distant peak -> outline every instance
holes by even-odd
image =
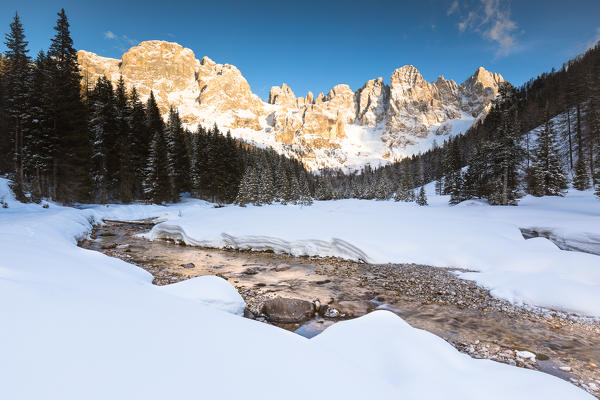
[[[491,72],[487,70],[482,66],[481,66],[464,82],[469,84],[473,84],[477,82],[481,82],[485,86],[495,86],[500,83],[505,81],[501,74]]]

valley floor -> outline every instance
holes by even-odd
[[[600,204],[588,193],[570,195],[565,199],[525,199],[518,208],[493,208],[473,201],[450,209],[443,198],[430,197],[430,208],[390,202],[341,201],[319,202],[311,207],[283,206],[214,208],[212,204],[191,200],[167,207],[136,205],[91,206],[85,209],[17,203],[9,196],[6,181],[0,179],[0,195],[9,206],[0,210],[0,340],[1,397],[13,399],[198,398],[284,398],[526,399],[576,399],[593,398],[584,391],[548,374],[469,357],[434,335],[414,328],[389,311],[376,311],[357,319],[336,323],[311,340],[277,328],[238,316],[245,303],[231,285],[217,277],[198,277],[163,287],[153,286],[151,274],[127,262],[75,246],[103,218],[130,220],[155,217],[165,220],[149,233],[150,238],[168,237],[194,244],[288,252],[295,255],[322,255],[380,263],[397,261],[468,269],[479,272],[460,272],[458,276],[476,281],[497,297],[515,302],[593,317],[600,317],[599,256],[561,250],[544,238],[524,240],[519,228],[540,228],[566,240],[593,243],[599,235]]]

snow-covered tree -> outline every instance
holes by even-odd
[[[415,202],[420,206],[427,206],[428,204],[426,194],[423,186],[422,185],[417,196],[416,197]]]
[[[561,163],[556,136],[551,119],[547,117],[543,130],[538,135],[536,147],[534,150],[534,162],[531,170],[533,186],[532,193],[536,196],[563,196],[567,186],[567,176]]]

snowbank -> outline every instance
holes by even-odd
[[[412,328],[392,313],[382,311],[331,327],[316,340],[309,340],[281,329],[222,311],[223,299],[231,298],[231,287],[222,282],[195,280],[165,288],[153,286],[148,273],[119,259],[76,247],[75,238],[84,235],[91,227],[90,222],[101,217],[160,216],[174,219],[178,215],[159,207],[98,207],[80,210],[52,205],[47,209],[32,204],[24,205],[11,202],[8,209],[0,209],[0,352],[0,399],[189,399],[193,398],[226,399],[388,398],[417,399],[432,398],[461,399],[593,399],[587,393],[568,383],[546,374],[469,358],[432,334]],[[212,301],[196,295],[195,289],[210,288]],[[216,210],[200,204],[183,211],[184,216],[193,209]]]
[[[492,207],[479,201],[469,201],[453,207],[448,205],[446,196],[435,196],[428,185],[430,207],[387,201],[348,200],[317,202],[311,207],[273,205],[260,207],[249,206],[245,208],[230,206],[216,209],[204,206],[189,206],[178,216],[154,227],[147,237],[151,239],[169,237],[193,245],[274,251],[298,255],[334,256],[377,263],[414,263],[445,267],[467,268],[479,272],[460,274],[490,289],[493,295],[514,302],[600,317],[600,256],[561,250],[549,240],[542,238],[525,240],[519,228],[547,230],[559,237],[600,247],[594,240],[600,237],[600,203],[591,192],[574,192],[563,198],[542,198],[526,197],[518,207]]]
[[[180,282],[159,287],[165,292],[178,297],[195,301],[208,306],[237,315],[243,315],[246,304],[241,296],[234,287],[225,280],[216,276],[200,276]]]

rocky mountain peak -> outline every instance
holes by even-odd
[[[274,86],[270,89],[268,103],[288,107],[296,107],[297,105],[296,97],[290,87],[284,83],[280,87]]]
[[[408,87],[414,87],[422,84],[426,82],[421,74],[415,66],[411,65],[406,65],[397,69],[392,73],[391,80],[392,85],[397,84],[395,85],[401,84]]]
[[[129,88],[136,87],[143,101],[153,91],[161,111],[165,116],[172,105],[177,108],[185,124],[193,130],[198,123],[209,125],[216,123],[224,130],[231,130],[233,135],[261,146],[269,145],[288,155],[300,157],[309,168],[359,166],[367,162],[397,159],[410,154],[408,149],[432,135],[451,134],[453,121],[474,119],[483,115],[498,92],[498,85],[505,80],[501,76],[480,68],[460,86],[440,75],[435,82],[427,82],[415,66],[409,65],[396,69],[390,77],[390,84],[386,85],[382,77],[369,80],[355,92],[346,84],[337,84],[325,95],[321,92],[316,97],[310,92],[304,97],[296,97],[292,89],[285,83],[271,88],[267,103],[253,93],[241,72],[233,65],[219,64],[207,57],[197,60],[193,51],[177,44],[163,41],[146,41],[128,50],[119,60],[102,57],[90,52],[80,51],[78,57],[84,84],[92,86],[99,76],[105,75],[115,83],[122,75]]]

